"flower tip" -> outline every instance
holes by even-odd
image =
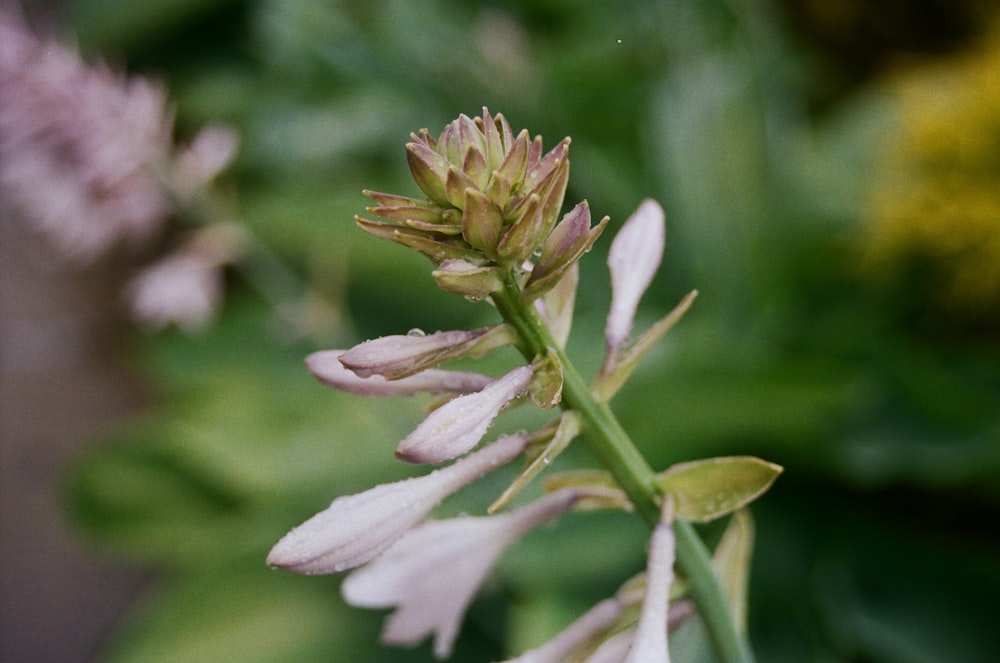
[[[267,556],[266,561],[267,566],[273,569],[279,569],[294,572],[299,572],[304,562],[301,554],[294,554],[300,548],[294,543],[293,539],[294,529],[275,544]]]
[[[421,450],[409,448],[404,448],[400,446],[395,451],[394,455],[397,460],[412,464],[434,464],[442,462],[448,458],[439,459],[433,454],[428,454],[425,450]]]

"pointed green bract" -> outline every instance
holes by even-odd
[[[665,495],[669,495],[674,501],[676,517],[681,520],[699,523],[712,521],[745,506],[765,492],[783,470],[782,466],[751,456],[716,457],[714,458],[678,464],[654,476],[654,485]]]
[[[755,535],[753,519],[749,509],[741,509],[734,512],[720,541],[713,554],[712,563],[728,597],[736,626],[741,632],[746,633],[747,625],[748,589],[750,570]]]
[[[483,299],[502,288],[502,282],[498,267],[476,265],[463,260],[446,260],[440,264],[438,268],[431,273],[434,279],[443,290],[464,296],[474,300]]]
[[[682,299],[680,303],[669,313],[652,326],[630,347],[624,352],[619,355],[613,365],[605,365],[595,380],[593,390],[598,399],[604,402],[609,401],[625,383],[637,367],[640,361],[659,339],[669,331],[683,316],[691,306],[698,292],[692,291]]]

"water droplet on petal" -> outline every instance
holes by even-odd
[[[422,337],[426,336],[426,332],[418,328],[412,328],[407,332],[407,336],[412,337]]]

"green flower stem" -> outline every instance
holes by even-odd
[[[563,375],[562,408],[577,411],[582,424],[584,436],[591,450],[613,475],[630,498],[638,513],[653,527],[660,519],[658,495],[653,483],[654,472],[607,405],[594,397],[588,385],[553,338],[533,307],[522,303],[519,288],[513,273],[507,273],[503,291],[492,294],[492,300],[505,321],[516,329],[521,340],[520,351],[529,361],[553,351],[561,364]],[[720,660],[724,663],[753,663],[753,655],[746,640],[737,629],[723,589],[711,564],[709,552],[690,523],[676,520],[675,527],[677,565],[690,584],[691,595],[698,607]]]

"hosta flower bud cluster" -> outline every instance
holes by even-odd
[[[608,219],[592,228],[589,207],[585,200],[559,220],[569,177],[568,137],[545,154],[541,137],[530,138],[526,129],[515,135],[504,115],[491,116],[485,107],[481,117],[459,116],[436,139],[425,129],[412,136],[405,149],[411,174],[426,199],[365,191],[377,203],[368,211],[387,220],[377,221],[357,217],[358,224],[366,231],[417,249],[436,263],[435,278],[443,289],[472,297],[485,297],[501,288],[504,274],[513,269],[526,279],[525,292],[534,296],[553,286],[563,273],[595,242]]]

